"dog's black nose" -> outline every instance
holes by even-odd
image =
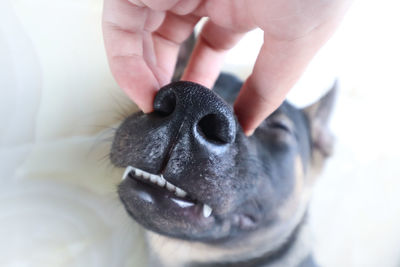
[[[161,116],[169,117],[175,124],[184,125],[189,128],[196,140],[200,143],[207,146],[212,145],[221,145],[233,143],[237,132],[237,127],[232,108],[220,97],[210,90],[198,84],[183,81],[170,84],[160,89],[155,98],[154,103],[154,111]]]

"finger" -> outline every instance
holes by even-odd
[[[192,15],[188,15],[182,16],[169,12],[168,11],[164,21],[157,31],[153,33],[154,46],[155,52],[157,59],[157,64],[164,74],[164,76],[169,78],[166,80],[162,81],[162,85],[170,81],[175,68],[177,58],[180,46],[190,35],[193,31],[195,26],[200,18],[196,16]]]
[[[103,27],[103,32],[106,51],[111,71],[119,85],[127,94],[144,111],[149,113],[152,109],[152,100],[159,86],[158,80],[156,78],[143,57],[144,52],[143,43],[143,34],[144,30],[151,30],[158,27],[164,18],[162,13],[156,12],[152,12],[145,8],[135,6],[125,0],[104,0]]]
[[[173,7],[180,1],[182,1],[182,0],[128,0],[132,3],[138,6],[145,6],[153,10],[160,11],[164,11],[169,10]],[[183,1],[187,1],[188,0],[184,0]]]
[[[144,113],[150,113],[153,109],[153,100],[160,87],[158,80],[151,69],[149,69],[147,63],[141,58],[134,56],[127,56],[122,58],[114,58],[110,63],[110,67],[113,71],[112,72],[115,77],[117,82],[130,99],[132,99]]]
[[[204,26],[199,36],[187,67],[182,77],[182,80],[186,80],[202,84],[207,87],[211,88],[218,76],[223,63],[224,55],[241,39],[244,34],[243,32],[236,32],[219,26],[208,20]]]
[[[185,0],[181,0],[174,6],[171,8],[171,12],[172,12],[179,15],[186,15],[193,12],[195,10],[196,10],[199,5],[201,1],[202,0],[191,0],[189,1]]]
[[[242,127],[246,135],[251,135],[259,124],[276,109],[277,109],[284,100],[288,92],[299,78],[314,55],[327,39],[320,36],[313,35],[291,41],[283,41],[273,40],[265,38],[264,42],[257,59],[252,73],[243,86],[241,90],[234,106],[235,112]]]

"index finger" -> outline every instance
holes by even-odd
[[[134,5],[126,0],[104,0],[103,23],[103,28],[104,42],[111,71],[118,84],[127,94],[132,99],[134,99],[137,104],[143,111],[148,112],[152,110],[151,100],[159,87],[159,82],[147,63],[144,58],[144,49],[143,45],[145,41],[144,27],[153,28],[157,28],[164,18],[163,13],[148,10],[147,8]]]

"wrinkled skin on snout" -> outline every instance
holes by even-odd
[[[159,91],[154,102],[154,112],[147,114],[140,112],[132,115],[123,122],[116,133],[111,152],[111,160],[114,165],[120,167],[132,166],[156,175],[161,175],[164,179],[187,193],[186,197],[179,197],[165,189],[136,179],[134,174],[129,175],[120,185],[118,193],[128,213],[138,222],[148,229],[163,235],[181,239],[218,244],[228,243],[239,239],[243,241],[248,237],[262,233],[267,235],[273,231],[278,235],[287,236],[294,229],[305,213],[311,181],[310,174],[313,167],[314,154],[326,150],[326,144],[317,141],[323,138],[322,123],[318,123],[318,128],[314,130],[313,121],[317,121],[318,107],[311,108],[307,111],[298,109],[285,102],[280,108],[264,121],[251,137],[246,137],[236,119],[231,106],[241,86],[241,82],[231,75],[221,75],[213,91],[196,84],[188,82],[177,82],[166,86]],[[204,203],[212,209],[210,216],[204,216],[203,209]]]

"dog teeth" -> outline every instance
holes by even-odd
[[[166,181],[163,177],[162,175],[161,175],[157,177],[157,183],[160,187],[164,187],[166,183]]]
[[[172,184],[168,182],[166,182],[166,187],[169,191],[174,192],[176,187]]]
[[[165,188],[169,191],[174,193],[177,197],[183,198],[187,196],[187,192],[180,188],[174,185],[169,182],[161,175],[152,174],[137,168],[131,166],[127,166],[123,174],[122,180],[126,179],[132,171],[136,177],[141,179],[146,180],[160,187]],[[182,208],[186,208],[195,205],[193,202],[189,201],[171,198],[176,204]],[[210,217],[212,212],[212,208],[206,204],[203,204],[202,212],[204,217],[206,218]]]
[[[142,175],[144,172],[142,170],[135,168],[134,167],[135,171],[135,175],[138,176],[142,176]]]
[[[156,183],[158,181],[159,177],[159,176],[152,174],[150,175],[149,176],[150,180],[152,183]]]
[[[128,166],[125,170],[123,174],[122,180],[125,180],[126,178],[133,169],[134,171],[134,168],[130,166]]]
[[[147,179],[151,178],[151,174],[146,172],[143,172],[142,177],[147,180]]]
[[[179,207],[184,208],[190,207],[195,205],[195,203],[188,201],[177,199],[171,198],[172,201],[176,203]]]
[[[206,204],[203,204],[203,215],[206,219],[207,218],[211,215],[212,211],[212,208]]]
[[[187,194],[185,191],[177,187],[175,189],[175,193],[178,197],[182,197],[182,198],[186,196]]]
[[[125,170],[123,176],[122,180],[123,180],[132,172],[134,172],[134,175],[139,178],[140,177],[141,179],[150,181],[152,183],[157,185],[161,187],[165,187],[168,190],[174,193],[175,193],[176,196],[184,198],[188,194],[184,190],[174,185],[167,181],[166,180],[162,175],[158,175],[152,174],[137,168],[131,166],[127,166]]]
[[[131,166],[127,166],[123,174],[122,180],[126,179],[129,175],[129,174],[133,172],[136,178],[145,180],[159,186],[159,187],[164,188],[173,193],[178,197],[183,198],[187,196],[187,192],[180,188],[174,185],[169,182],[161,175],[152,174],[137,168]],[[171,200],[175,202],[179,207],[184,208],[190,207],[197,204],[193,202],[186,199],[179,199],[171,198]],[[212,208],[206,204],[203,204],[202,211],[204,218],[210,217],[212,213]]]

